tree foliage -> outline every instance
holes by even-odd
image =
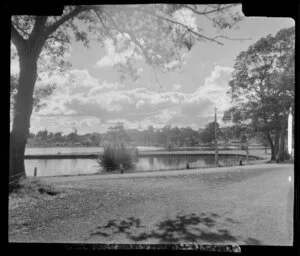
[[[294,57],[295,27],[285,29],[281,29],[275,36],[269,35],[261,39],[249,47],[247,51],[241,52],[236,59],[232,75],[232,79],[229,83],[230,87],[229,93],[233,102],[234,106],[226,112],[223,117],[223,121],[231,121],[237,124],[251,126],[252,132],[262,132],[268,139],[273,149],[272,154],[273,160],[278,151],[278,141],[280,136],[284,137],[287,123],[287,117],[290,108],[294,109]]]
[[[221,136],[221,130],[219,125],[220,124],[214,121],[209,123],[208,123],[205,128],[203,132],[202,132],[200,136],[201,136],[201,141],[204,143],[210,143],[214,142],[215,138],[215,124],[216,126],[217,134],[217,138],[218,140]]]
[[[142,58],[149,64],[157,69],[164,71],[171,69],[175,69],[182,65],[183,53],[190,49],[199,40],[203,41],[207,40],[220,44],[219,38],[208,37],[201,33],[202,29],[198,27],[194,27],[180,18],[181,15],[184,19],[184,11],[188,10],[191,14],[204,16],[211,20],[213,25],[221,29],[230,28],[236,25],[242,18],[238,12],[233,13],[229,12],[230,8],[236,5],[213,5],[207,6],[176,4],[172,5],[164,4],[151,4],[149,5],[134,5],[66,6],[62,17],[12,16],[12,41],[18,49],[19,42],[19,37],[29,41],[33,38],[35,34],[39,34],[45,41],[39,58],[48,58],[51,62],[56,64],[46,68],[67,68],[70,64],[63,57],[65,52],[69,49],[69,45],[74,41],[81,42],[88,48],[91,40],[95,40],[103,46],[106,39],[110,39],[115,47],[117,53],[121,53],[127,50],[131,50],[131,55],[127,57],[125,63],[116,63],[115,68],[122,73],[122,77],[126,74],[134,78],[139,77],[135,66],[138,55]],[[171,67],[167,65],[172,62],[177,64]]]

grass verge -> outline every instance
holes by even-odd
[[[12,209],[22,205],[34,205],[40,200],[46,199],[50,199],[56,196],[61,196],[63,191],[60,189],[55,188],[55,187],[44,182],[35,177],[28,177],[23,179],[15,186],[13,190],[9,192],[9,209]]]

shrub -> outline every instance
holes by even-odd
[[[104,151],[103,155],[100,155],[97,161],[100,166],[103,167],[104,170],[108,171],[112,171],[116,170],[121,169],[121,165],[124,170],[128,170],[133,168],[135,167],[134,160],[134,152],[123,143],[119,143],[121,144],[109,144],[105,146],[104,147]]]

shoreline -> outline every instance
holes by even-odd
[[[89,174],[57,176],[49,176],[29,177],[32,178],[38,178],[42,180],[56,183],[57,182],[85,180],[110,179],[122,179],[156,177],[182,176],[194,174],[224,173],[230,172],[241,171],[247,171],[259,169],[268,169],[272,167],[278,167],[278,165],[282,165],[282,163],[275,163],[265,162],[259,161],[259,162],[247,165],[238,165],[215,167],[209,167],[189,169],[164,170],[160,171],[155,170],[153,171],[122,173],[101,173]],[[284,164],[295,164],[290,162]]]
[[[221,172],[225,172],[232,169],[248,169],[259,168],[263,166],[268,166],[268,169],[272,165],[278,165],[277,163],[269,162],[264,159],[260,160],[253,161],[248,164],[240,165],[236,165],[220,166],[218,167],[214,166],[198,167],[187,169],[186,168],[180,169],[156,170],[128,172],[124,173],[120,173],[120,171],[108,172],[103,172],[87,174],[67,175],[42,176],[35,177],[31,176],[29,178],[39,178],[48,180],[49,179],[61,179],[59,178],[66,179],[78,179],[82,178],[93,179],[120,178],[143,177],[151,176],[149,177],[158,176],[169,176],[184,175],[200,173]]]

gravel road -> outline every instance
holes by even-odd
[[[14,205],[10,201],[9,214],[9,242],[34,242],[115,243],[180,243],[262,245],[292,245],[293,231],[293,209],[294,181],[293,164],[258,164],[256,165],[175,171],[103,175],[94,175],[70,177],[40,177],[41,180],[63,191],[62,193],[54,196],[44,196],[42,200],[38,199],[33,203]]]

